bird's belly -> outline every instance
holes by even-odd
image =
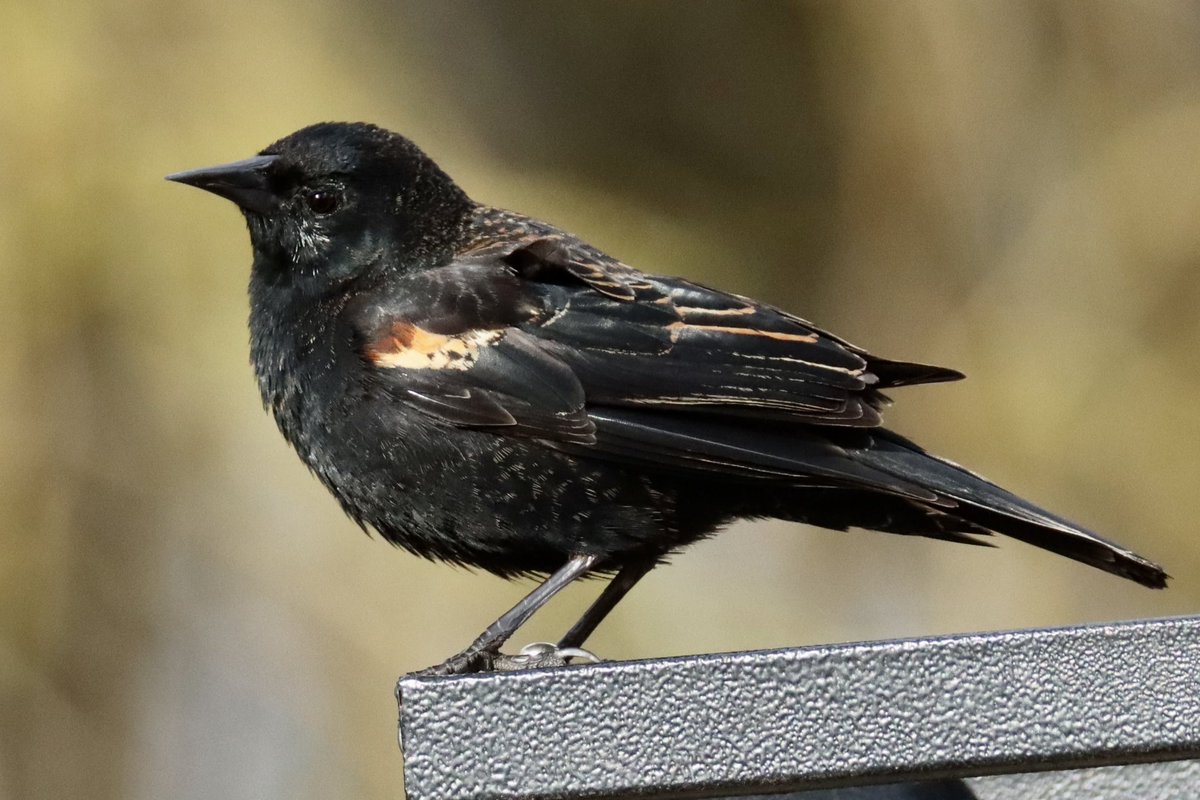
[[[416,425],[382,437],[353,432],[341,437],[340,445],[331,448],[325,467],[314,467],[352,517],[378,530],[386,539],[420,556],[478,567],[499,574],[554,571],[571,555],[583,552],[601,554],[615,566],[632,557],[656,556],[695,537],[692,531],[680,531],[676,511],[678,490],[668,481],[612,464],[562,453],[535,442],[478,431]]]

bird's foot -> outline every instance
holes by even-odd
[[[562,667],[576,660],[599,664],[602,659],[590,651],[575,647],[560,648],[550,642],[535,642],[525,646],[515,655],[486,651],[464,651],[448,659],[443,663],[402,676],[395,688],[396,700],[402,704],[402,685],[404,680],[410,678],[443,677],[468,674]]]
[[[589,651],[575,647],[561,648],[549,642],[535,642],[525,646],[515,655],[498,654],[493,663],[493,669],[500,671],[557,667],[564,666],[575,660],[585,661],[589,663],[599,663],[601,659]]]
[[[602,659],[589,651],[579,648],[560,648],[549,642],[537,642],[527,645],[514,655],[488,651],[464,651],[453,656],[440,664],[412,673],[407,677],[443,677],[457,675],[565,666],[575,660],[597,663]]]

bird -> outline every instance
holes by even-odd
[[[884,428],[881,416],[893,388],[962,379],[953,369],[879,357],[780,308],[684,279],[641,272],[545,221],[476,202],[410,139],[372,124],[324,122],[288,134],[248,159],[167,176],[233,201],[245,217],[253,252],[249,283],[251,358],[262,400],[286,440],[354,521],[415,555],[511,577],[539,577],[543,581],[460,652],[422,674],[442,675],[491,670],[505,664],[501,648],[529,618],[564,587],[587,575],[611,579],[557,646],[574,653],[639,579],[680,550],[741,518],[776,518],[838,530],[857,528],[978,545],[999,533],[1156,589],[1169,579],[1160,565],[1040,507]]]

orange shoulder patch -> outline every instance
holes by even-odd
[[[407,322],[395,322],[385,334],[368,343],[365,349],[366,358],[376,366],[386,368],[467,370],[478,360],[481,349],[499,340],[504,334],[503,330],[476,330],[453,336],[434,333]]]

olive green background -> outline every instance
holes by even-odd
[[[242,220],[229,203],[161,179],[168,172],[246,157],[287,132],[319,119],[370,120],[412,136],[478,199],[549,218],[632,264],[760,297],[797,312],[882,355],[947,364],[969,373],[965,383],[899,390],[888,423],[933,449],[1165,563],[1176,582],[1160,594],[1011,541],[991,550],[857,532],[838,534],[775,523],[742,524],[650,576],[592,641],[604,657],[627,658],[1119,619],[1200,611],[1200,551],[1197,541],[1200,356],[1200,5],[1183,2],[966,2],[386,3],[4,2],[0,13],[0,798],[382,798],[402,795],[392,687],[397,675],[449,656],[529,587],[418,560],[356,530],[288,450],[260,406],[247,361],[245,288],[250,252]],[[593,583],[571,589],[518,638],[554,638],[600,588]]]

